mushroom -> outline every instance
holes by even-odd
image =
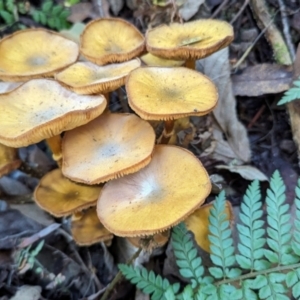
[[[138,29],[128,22],[118,18],[101,18],[88,23],[81,36],[80,50],[81,54],[94,63],[100,65],[104,65],[110,63],[127,61],[139,55],[144,51],[145,45],[145,40],[142,34],[138,30]]]
[[[185,61],[179,60],[173,60],[156,56],[150,53],[148,53],[142,56],[141,57],[142,62],[146,64],[147,66],[166,67],[179,67],[184,65]]]
[[[0,121],[0,143],[13,147],[22,147],[42,141],[46,138],[56,160],[60,160],[61,154],[60,133],[64,131],[72,129],[88,122],[100,115],[104,110],[106,106],[106,101],[103,95],[91,96],[80,96],[64,88],[58,83],[53,80],[43,79],[35,79],[27,82],[10,92],[5,94],[0,94],[0,110],[2,114]]]
[[[101,190],[101,186],[91,186],[75,183],[63,176],[60,169],[56,169],[43,176],[35,190],[34,195],[35,202],[44,210],[57,217],[67,216],[92,206],[95,206]]]
[[[204,19],[185,23],[172,23],[168,25],[165,24],[147,31],[146,36],[146,45],[147,51],[155,55],[163,58],[186,61],[186,66],[192,69],[195,69],[195,61],[198,59],[204,58],[217,51],[229,45],[234,38],[233,27],[228,23],[220,20]]]
[[[62,143],[62,150],[63,160],[62,171],[65,176],[75,181],[90,184],[97,184],[112,179],[120,177],[126,174],[133,173],[146,166],[150,161],[155,141],[155,134],[151,126],[145,121],[133,114],[116,114],[106,113],[85,125],[65,133]],[[83,145],[83,147],[78,147],[78,145]]]
[[[16,169],[21,165],[21,161],[18,157],[17,153],[17,149],[5,146],[5,145],[0,144],[0,177]]]
[[[104,242],[108,246],[110,245],[113,238],[113,234],[108,231],[101,223],[98,218],[95,207],[91,207],[91,208],[84,211],[78,212],[72,215],[71,222],[71,232],[74,239],[77,244],[81,246],[88,246],[100,242]]]
[[[79,53],[79,46],[74,42],[65,38],[61,35],[57,33],[43,29],[27,29],[25,30],[18,31],[13,34],[6,37],[0,41],[0,79],[6,81],[24,81],[35,78],[50,77],[55,73],[65,68],[73,63],[78,59]]]
[[[18,87],[23,83],[21,82],[0,82],[0,94],[1,94],[9,92]]]
[[[140,59],[134,59],[129,61],[121,63],[115,64],[111,64],[104,66],[99,66],[94,64],[90,62],[78,62],[69,67],[56,75],[56,80],[64,86],[69,89],[79,94],[95,94],[100,93],[105,94],[115,90],[125,84],[126,78],[129,73],[141,65]]]
[[[164,145],[157,145],[154,150],[151,162],[144,168],[135,173],[108,182],[104,186],[97,202],[97,211],[100,221],[109,231],[118,236],[147,236],[167,230],[185,219],[204,202],[211,190],[211,185],[209,177],[205,169],[197,158],[189,151],[176,146]]]
[[[209,235],[209,221],[210,211],[213,206],[213,202],[211,202],[202,206],[191,214],[188,218],[184,220],[186,225],[187,229],[193,232],[196,243],[203,249],[207,252],[210,252],[210,242],[208,237]],[[225,211],[226,219],[232,223],[234,217],[232,207],[230,202],[226,201]]]
[[[173,134],[174,120],[188,116],[201,116],[207,114],[217,105],[218,95],[217,89],[214,84],[209,78],[198,72],[183,67],[173,68],[151,67],[141,67],[132,71],[127,78],[126,87],[129,106],[142,118],[148,120],[165,120],[165,128],[163,134],[162,143],[167,143],[169,139]]]

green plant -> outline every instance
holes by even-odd
[[[293,84],[294,86],[290,88],[290,89],[285,92],[283,96],[278,103],[278,105],[280,105],[288,103],[295,100],[300,99],[300,77],[299,75],[298,79],[293,82]]]
[[[48,26],[53,29],[60,30],[64,29],[65,28],[69,28],[69,24],[67,20],[68,16],[70,15],[70,11],[67,9],[62,5],[58,4],[54,4],[53,0],[45,0],[40,9],[32,9],[31,14],[33,19],[38,23]]]
[[[279,173],[277,170],[272,176],[266,198],[266,207],[267,215],[266,222],[262,219],[263,213],[261,194],[258,181],[254,181],[248,188],[242,202],[240,216],[241,224],[237,224],[239,239],[237,245],[238,251],[234,248],[230,223],[226,220],[224,212],[225,200],[225,193],[221,192],[216,199],[210,213],[209,224],[210,256],[213,266],[206,268],[202,265],[202,259],[197,255],[197,251],[192,240],[183,223],[175,227],[172,234],[172,244],[177,264],[181,275],[191,282],[182,289],[179,283],[171,284],[167,279],[163,279],[160,275],[155,275],[153,271],[148,272],[145,268],[136,268],[122,264],[119,267],[124,276],[133,283],[146,294],[152,294],[151,299],[164,299],[168,300],[179,299],[187,300],[192,299],[222,300],[249,299],[290,300],[292,294],[296,299],[300,299],[300,178],[296,188],[295,211],[295,220],[291,222],[290,206],[285,203],[285,186]]]
[[[0,0],[0,24],[3,23],[8,26],[10,26],[15,23],[18,22],[19,29],[26,27],[20,23],[19,18],[20,15],[27,15],[33,18],[34,21],[55,30],[60,30],[71,27],[67,19],[71,12],[64,6],[60,4],[55,4],[53,0],[44,0],[40,8],[26,6],[24,1],[16,0]]]

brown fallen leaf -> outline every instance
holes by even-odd
[[[258,96],[266,94],[276,94],[287,90],[292,80],[293,74],[291,67],[275,64],[269,64],[265,63],[249,67],[243,70],[241,74],[237,74],[232,76],[233,87],[234,95],[247,96]]]
[[[241,160],[243,162],[249,161],[251,156],[249,140],[248,138],[246,129],[238,119],[236,108],[236,100],[233,94],[230,73],[229,52],[228,47],[219,51],[204,59],[197,61],[197,70],[203,71],[206,75],[212,79],[218,88],[219,96],[219,101],[217,106],[213,111],[216,125],[222,130],[226,137],[228,144],[234,153],[237,159]]]
[[[85,19],[93,16],[93,5],[89,2],[81,2],[83,3],[78,3],[70,7],[70,16],[68,17],[68,21],[72,23],[82,22]]]
[[[124,0],[107,0],[107,1],[114,16],[117,16],[122,9],[124,5]]]
[[[198,11],[200,7],[205,1],[206,0],[186,0],[182,6],[180,7],[179,12],[180,16],[186,21],[190,20]]]

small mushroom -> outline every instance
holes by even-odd
[[[107,229],[117,236],[148,236],[168,229],[185,219],[196,209],[200,207],[211,190],[211,185],[209,177],[205,169],[197,158],[189,151],[176,146],[164,145],[157,145],[154,150],[151,162],[145,167],[137,172],[108,182],[104,186],[97,202],[97,211],[99,219]]]
[[[64,86],[69,89],[79,94],[95,94],[100,93],[105,94],[115,90],[125,84],[126,78],[129,73],[141,65],[140,59],[134,59],[129,61],[117,64],[111,64],[104,66],[99,66],[94,64],[90,62],[78,62],[69,67],[56,75],[56,80]]]
[[[145,45],[145,40],[143,35],[138,30],[138,29],[128,22],[122,19],[116,18],[101,18],[88,23],[81,36],[80,50],[81,54],[94,63],[100,65],[104,65],[109,63],[122,62],[130,60],[140,55],[144,51]]]
[[[35,78],[50,77],[55,73],[65,68],[73,63],[78,59],[79,53],[79,46],[74,42],[65,38],[60,34],[47,30],[39,28],[40,29],[31,29],[21,30],[0,40],[0,79],[6,81],[24,81]]]
[[[166,67],[179,67],[184,65],[185,61],[181,60],[173,60],[156,56],[150,53],[148,53],[142,56],[141,57],[142,62],[146,64],[147,66]]]
[[[62,148],[63,160],[62,171],[65,176],[75,181],[90,184],[95,184],[116,178],[135,172],[144,167],[150,162],[155,140],[155,134],[151,126],[145,121],[133,114],[116,114],[106,113],[85,125],[65,133],[62,143]],[[78,145],[84,145],[79,148]]]
[[[5,145],[0,144],[0,177],[16,169],[21,165],[21,161],[18,157],[17,153],[17,149],[5,146]]]
[[[0,110],[2,114],[0,121],[0,143],[13,147],[24,147],[41,141],[46,138],[55,157],[59,160],[61,155],[60,148],[60,133],[84,124],[92,120],[101,114],[104,110],[106,106],[106,101],[103,95],[91,96],[80,96],[64,88],[58,83],[53,80],[45,79],[36,79],[27,82],[10,92],[0,95]]]
[[[167,143],[170,137],[174,134],[173,130],[174,126],[174,120],[188,116],[201,116],[207,114],[216,106],[218,98],[218,92],[216,87],[210,79],[202,74],[190,69],[181,67],[175,68],[149,67],[141,67],[132,71],[127,78],[126,87],[128,98],[128,102],[131,108],[142,118],[148,120],[165,120],[164,138],[162,140],[163,143]]]
[[[98,218],[95,207],[73,214],[71,220],[71,232],[74,239],[77,244],[81,246],[88,246],[99,242],[103,242],[109,246],[113,238],[113,234],[108,231],[101,223]]]
[[[101,187],[97,186],[89,186],[73,182],[63,176],[60,169],[56,169],[46,174],[40,181],[34,192],[34,198],[36,203],[44,210],[57,217],[67,216],[84,209],[95,205],[101,191]]]
[[[221,49],[229,45],[234,38],[233,28],[229,23],[220,20],[204,19],[185,23],[172,23],[167,25],[165,24],[147,31],[146,36],[146,45],[147,51],[155,55],[163,58],[186,61],[186,66],[192,69],[195,69],[195,61],[198,59],[204,58]]]

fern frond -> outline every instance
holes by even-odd
[[[152,294],[151,299],[154,300],[160,300],[164,298],[164,294],[166,290],[172,288],[174,294],[178,293],[180,287],[179,283],[171,285],[167,279],[162,279],[161,275],[155,275],[153,271],[148,272],[146,268],[143,267],[137,268],[132,267],[125,264],[119,264],[118,266],[121,271],[126,279],[130,280],[131,283],[136,284],[136,286],[146,294]]]
[[[267,235],[268,233],[267,243],[271,250],[265,248],[264,253],[268,260],[272,263],[282,265],[286,265],[294,263],[298,261],[298,258],[294,256],[291,252],[291,232],[292,226],[290,223],[289,204],[284,203],[286,198],[285,193],[285,186],[283,181],[278,171],[275,171],[271,178],[270,187],[267,191],[266,203],[267,205],[267,224],[268,222]]]
[[[237,224],[237,228],[239,233],[239,240],[238,247],[240,254],[236,254],[236,259],[238,263],[243,269],[250,270],[258,270],[265,269],[270,265],[266,261],[261,258],[265,255],[264,254],[263,248],[267,240],[264,238],[265,232],[264,225],[264,221],[260,219],[263,214],[260,189],[259,186],[259,181],[255,179],[249,186],[243,198],[243,202],[241,203],[241,207],[240,218],[243,224]]]
[[[198,284],[202,282],[202,276],[204,272],[204,269],[202,265],[202,260],[197,254],[197,250],[194,246],[191,235],[188,232],[184,223],[181,223],[173,229],[172,238],[172,244],[174,252],[176,258],[176,262],[179,268],[179,271],[182,276],[191,280],[192,287],[195,288]]]
[[[281,99],[278,103],[278,105],[280,105],[288,103],[295,100],[300,99],[300,77],[295,81],[293,83],[294,87],[293,87],[286,91]]]
[[[295,191],[296,196],[295,199],[294,203],[295,207],[295,212],[294,227],[292,244],[292,248],[295,254],[296,253],[299,257],[300,255],[300,179],[298,179],[297,185]]]
[[[210,257],[216,267],[210,267],[209,270],[210,274],[217,279],[228,277],[228,278],[237,277],[240,273],[240,269],[229,269],[235,262],[234,250],[233,243],[232,235],[229,221],[228,221],[224,212],[225,208],[225,193],[223,190],[216,198],[213,205],[212,209],[210,211],[210,215],[209,219],[210,223],[209,228],[210,233],[208,237],[211,244],[210,247],[211,252]]]

